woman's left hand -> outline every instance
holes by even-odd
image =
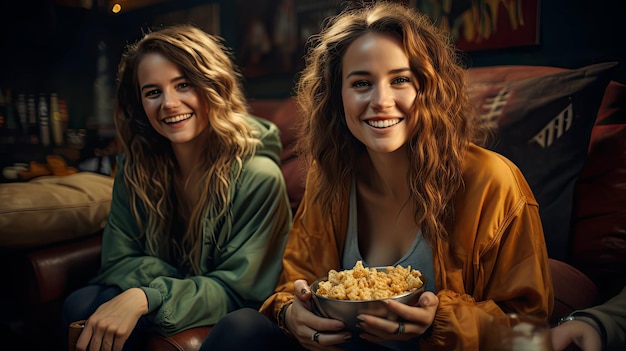
[[[433,322],[439,303],[439,299],[434,293],[426,291],[421,295],[418,305],[414,307],[392,300],[387,300],[387,308],[398,316],[398,321],[394,321],[366,314],[361,314],[358,317],[361,322],[357,325],[364,331],[359,336],[365,340],[377,343],[389,341],[406,341],[422,335],[426,332]]]

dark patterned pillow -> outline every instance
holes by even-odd
[[[549,256],[556,259],[565,260],[568,250],[574,186],[585,161],[591,133],[604,91],[610,80],[612,69],[617,63],[596,64],[573,70],[548,67],[526,66],[501,66],[469,69],[469,91],[485,122],[491,126],[495,133],[495,138],[488,147],[512,160],[521,170],[531,187],[538,202]]]

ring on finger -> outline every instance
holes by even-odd
[[[320,333],[319,331],[315,331],[312,335],[311,340],[314,341],[314,342],[319,344],[319,339]]]
[[[395,333],[396,335],[400,335],[404,334],[405,330],[405,325],[401,320],[398,325],[398,327]]]

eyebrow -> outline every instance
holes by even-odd
[[[143,86],[142,86],[140,90],[142,91],[146,89],[150,89],[156,87],[156,84],[147,84]]]
[[[357,75],[370,75],[372,74],[368,71],[353,71],[349,73],[348,73],[346,77],[347,78]],[[397,68],[399,69],[394,69],[389,71],[388,74],[395,74],[402,73],[408,71],[410,71],[410,68]]]
[[[147,84],[143,86],[142,86],[140,90],[141,91],[146,90],[144,89],[149,89],[157,87],[157,85],[155,84]],[[184,76],[178,76],[180,77],[176,77],[171,80],[172,83],[182,80],[184,80],[187,78]]]

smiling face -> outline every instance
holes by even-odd
[[[403,51],[400,40],[389,35],[371,32],[363,35],[350,44],[345,53],[342,62],[342,96],[346,121],[348,127],[351,133],[366,146],[369,152],[382,152],[389,153],[397,150],[405,144],[409,136],[409,130],[407,120],[416,97],[417,90],[413,82],[414,77],[410,68],[408,57]]]
[[[208,119],[206,115],[206,109],[196,89],[192,86],[179,67],[159,53],[149,53],[143,57],[138,67],[138,80],[143,108],[153,128],[160,134],[175,144],[184,144],[194,140],[208,127]]]

